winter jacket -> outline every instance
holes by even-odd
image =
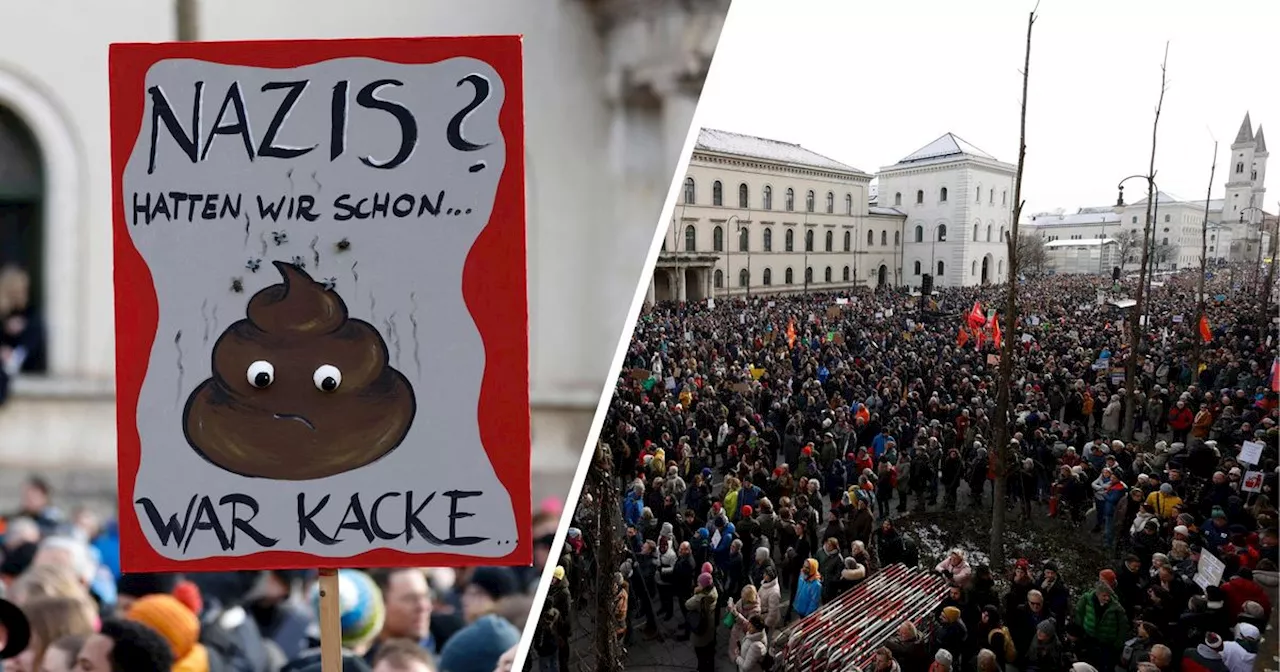
[[[700,617],[698,627],[691,634],[692,646],[699,647],[714,645],[717,631],[716,615],[717,603],[719,598],[717,590],[713,587],[703,592],[697,592],[685,602],[686,610],[698,613]]]
[[[1116,651],[1120,650],[1128,636],[1129,624],[1124,608],[1114,596],[1105,606],[1096,597],[1096,590],[1084,594],[1077,603],[1074,620],[1092,637],[1099,642]]]
[[[800,579],[793,601],[793,608],[799,616],[806,617],[818,610],[820,604],[822,581],[816,577]]]
[[[765,621],[766,627],[772,630],[781,624],[785,612],[777,579],[775,578],[761,584],[758,593],[760,604],[760,611]]]
[[[767,641],[764,631],[755,633],[749,633],[744,636],[741,642],[735,659],[739,672],[763,672],[762,662],[767,650]]]

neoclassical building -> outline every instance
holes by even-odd
[[[934,286],[964,286],[1005,282],[1008,256],[1002,240],[1009,229],[1014,168],[949,133],[873,175],[792,143],[702,128],[667,231],[649,289],[648,300],[702,300],[708,297],[889,286],[919,289],[925,274],[935,274]]]
[[[1268,248],[1276,216],[1265,211],[1265,182],[1268,153],[1262,126],[1254,132],[1250,116],[1247,112],[1230,148],[1229,160],[1226,165],[1223,197],[1211,199],[1208,204],[1208,225],[1205,234],[1205,255],[1210,260],[1257,261],[1260,251]],[[1031,215],[1026,223],[1029,230],[1046,241],[1108,239],[1125,232],[1127,237],[1140,242],[1126,256],[1126,266],[1134,269],[1139,263],[1143,219],[1146,215],[1147,187],[1142,180],[1129,180],[1129,193],[1136,198],[1127,198],[1121,209],[1111,205],[1080,208],[1075,213],[1049,212]],[[1160,185],[1152,215],[1155,227],[1153,257],[1159,268],[1173,270],[1199,265],[1201,251],[1201,228],[1206,216],[1204,199],[1181,199],[1165,190],[1168,185]]]
[[[115,431],[110,148],[106,78],[108,45],[113,42],[157,42],[177,38],[175,6],[192,13],[195,39],[221,40],[524,33],[527,204],[534,496],[568,492],[596,407],[650,244],[730,0],[483,0],[460,12],[455,3],[371,0],[357,12],[345,0],[122,0],[110,3],[80,3],[69,16],[64,3],[26,3],[7,8],[0,26],[0,263],[18,263],[31,272],[35,307],[47,323],[47,368],[20,376],[0,414],[0,490],[15,492],[12,482],[38,469],[64,494],[114,497]]]
[[[662,247],[649,290],[648,300],[702,300],[710,297],[844,289],[859,286],[898,285],[904,215],[894,209],[869,206],[870,174],[795,144],[712,129],[701,129]]]
[[[1017,166],[1002,162],[951,133],[947,133],[892,165],[881,168],[878,177],[878,205],[891,207],[904,213],[906,217],[902,269],[905,285],[919,288],[924,274],[933,274],[936,287],[997,284],[1005,281],[1008,267],[1005,237],[1010,228],[1014,178]]]

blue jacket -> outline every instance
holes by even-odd
[[[1204,539],[1204,545],[1209,548],[1216,550],[1229,542],[1230,538],[1229,526],[1217,527],[1214,523],[1212,518],[1205,521],[1201,527],[1201,531]]]
[[[714,549],[715,563],[718,566],[723,568],[728,566],[730,559],[730,546],[735,537],[735,527],[733,523],[729,521],[721,531],[719,543]]]
[[[888,442],[892,441],[896,444],[896,440],[891,436],[881,433],[882,434],[877,434],[873,441],[872,445],[875,457],[878,459],[884,452]]]
[[[625,522],[629,525],[638,525],[641,518],[644,506],[643,500],[632,491],[627,493],[623,505],[623,515]]]
[[[820,605],[822,585],[821,581],[817,579],[807,579],[801,578],[793,602],[793,608],[798,615],[805,617],[817,611]]]

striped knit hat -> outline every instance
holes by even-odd
[[[339,595],[338,595],[342,644],[344,648],[352,649],[370,641],[381,631],[385,616],[385,609],[380,589],[368,575],[358,570],[343,569],[338,572]],[[311,602],[316,614],[319,618],[319,587],[318,582],[311,590]]]

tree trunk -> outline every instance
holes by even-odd
[[[1197,302],[1196,315],[1193,328],[1194,340],[1192,367],[1193,376],[1198,375],[1202,354],[1202,347],[1203,343],[1198,331],[1200,322],[1204,314],[1205,304],[1204,288],[1207,263],[1207,229],[1211,196],[1216,169],[1216,163],[1218,144],[1215,140],[1214,147],[1214,156],[1212,164],[1209,185],[1206,195],[1204,217],[1201,229],[1201,250],[1198,282],[1197,287]]]
[[[994,476],[992,504],[992,529],[990,543],[990,567],[1002,569],[1004,562],[1003,538],[1005,526],[1007,477],[1009,464],[1009,410],[1014,358],[1018,336],[1017,295],[1019,222],[1023,206],[1021,194],[1026,152],[1026,133],[1027,99],[1032,30],[1036,17],[1035,10],[1029,13],[1024,60],[1020,124],[1020,143],[1015,179],[1012,221],[1006,244],[1009,265],[1004,312],[1003,341],[1000,345],[999,384],[993,431]]]
[[[1126,363],[1123,436],[1130,441],[1133,437],[1135,428],[1136,406],[1135,402],[1139,355],[1144,350],[1143,341],[1145,333],[1142,317],[1146,309],[1144,301],[1152,247],[1151,242],[1154,226],[1152,211],[1158,195],[1155,180],[1155,161],[1159,121],[1164,95],[1167,90],[1167,65],[1168,43],[1161,67],[1161,88],[1152,128],[1152,147],[1147,178],[1148,194],[1144,224],[1142,255],[1133,311],[1129,325],[1129,351]]]
[[[1265,283],[1262,289],[1262,310],[1261,314],[1262,326],[1259,332],[1259,343],[1265,343],[1268,334],[1272,323],[1272,318],[1270,302],[1275,280],[1276,268],[1280,261],[1276,258],[1280,243],[1280,215],[1272,219],[1275,227],[1271,236],[1269,254],[1272,260],[1268,267]],[[1259,243],[1261,247],[1261,239]]]
[[[595,672],[616,672],[621,669],[618,653],[618,642],[615,634],[616,608],[614,574],[620,565],[617,550],[619,531],[615,524],[615,516],[619,515],[620,507],[613,481],[612,458],[604,451],[598,450],[595,460],[588,470],[588,478],[592,480],[596,509],[595,531],[596,573],[595,589],[596,593],[596,635]]]

